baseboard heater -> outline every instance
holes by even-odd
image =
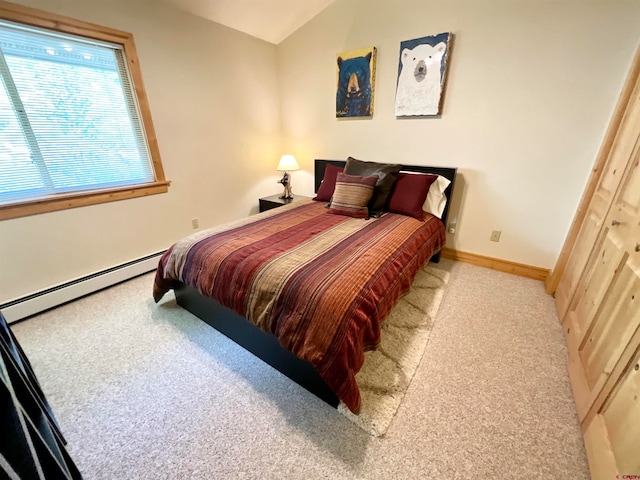
[[[0,310],[8,323],[16,322],[98,291],[156,269],[159,260],[164,251],[133,260],[68,282],[4,303],[0,305]]]

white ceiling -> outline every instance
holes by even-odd
[[[329,5],[336,0],[165,0],[166,2],[195,15],[200,16],[248,34],[274,44],[278,44]]]

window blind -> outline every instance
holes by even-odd
[[[0,76],[2,80],[0,95],[0,203],[8,203],[78,191],[107,189],[153,182],[155,178],[148,147],[124,53],[120,46],[0,21]]]

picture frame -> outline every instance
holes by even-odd
[[[377,47],[367,47],[343,52],[337,55],[336,64],[336,118],[353,117],[369,117],[373,116],[375,81]]]
[[[400,51],[395,106],[395,113],[396,117],[413,116],[436,116],[441,114],[443,93],[447,71],[452,34],[447,32],[404,41],[400,45]]]

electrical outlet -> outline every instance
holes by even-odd
[[[491,241],[495,242],[499,242],[501,234],[501,231],[492,231],[490,238]]]
[[[193,218],[192,221],[192,225],[193,229],[198,229],[199,227],[199,222],[197,218]]]
[[[451,222],[450,224],[449,222],[448,233],[453,234],[455,234],[456,228],[456,224],[455,222]]]

